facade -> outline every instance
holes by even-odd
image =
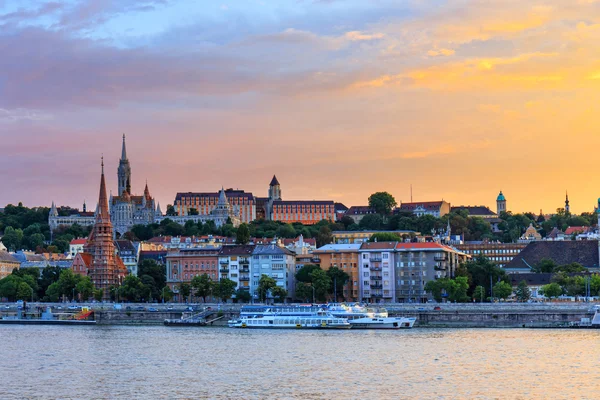
[[[552,283],[553,273],[520,273],[518,274],[508,274],[508,277],[512,286],[516,289],[520,282],[525,281],[527,285],[530,290],[532,299],[541,299],[545,297],[540,293],[541,287],[548,284]]]
[[[529,272],[543,259],[551,259],[559,266],[576,262],[582,265],[592,272],[600,272],[599,248],[598,250],[599,242],[596,240],[582,240],[580,241],[535,241],[528,243],[526,247],[504,267],[510,273],[525,273]]]
[[[295,297],[295,254],[285,248],[273,244],[269,245],[256,245],[252,255],[251,268],[251,279],[250,283],[251,291],[254,299],[258,300],[259,296],[258,291],[259,282],[262,275],[266,275],[275,279],[277,285],[287,290],[288,294],[287,298],[289,302]]]
[[[250,265],[255,246],[251,245],[228,245],[222,247],[219,253],[219,279],[227,278],[237,283],[236,289],[246,290],[252,294]]]
[[[404,237],[411,238],[421,234],[418,232],[407,230],[385,231],[376,231],[373,230],[369,231],[332,231],[333,240],[334,244],[360,244],[368,241],[374,234],[379,233],[391,233],[396,234],[400,237]]]
[[[502,212],[506,212],[507,210],[506,199],[501,190],[498,196],[496,201],[497,205],[497,213],[499,216]]]
[[[533,226],[531,222],[529,226],[519,240],[520,243],[527,243],[533,241],[537,241],[542,239],[542,237]]]
[[[455,247],[462,252],[474,258],[479,256],[483,256],[487,258],[497,266],[503,268],[515,258],[527,245],[526,243],[510,243],[488,242],[464,242],[466,243],[456,245]]]
[[[95,220],[96,212],[88,212],[84,201],[82,213],[75,209],[69,209],[68,215],[60,216],[57,208],[53,201],[51,207],[49,214],[49,218],[48,222],[50,227],[51,232],[55,230],[60,226],[70,226],[76,224],[83,226],[94,226]]]
[[[486,220],[490,220],[498,218],[498,215],[491,210],[486,206],[458,206],[454,207],[451,207],[451,212],[462,211],[467,211],[471,217],[477,217],[482,218]]]
[[[374,214],[378,213],[375,210],[368,206],[351,206],[344,215],[353,219],[354,223],[359,224],[365,215]]]
[[[239,208],[231,205],[223,187],[218,195],[218,199],[215,204],[210,207],[208,214],[188,214],[173,216],[167,216],[159,218],[159,222],[167,218],[182,225],[189,221],[196,223],[200,222],[205,223],[212,220],[218,228],[219,227],[226,224],[228,220],[231,220],[232,224],[237,227],[241,222],[239,215]],[[179,201],[188,201],[188,197],[182,197]],[[189,208],[185,211],[188,212]],[[180,194],[177,195],[179,198]]]
[[[221,192],[207,193],[195,193],[189,192],[187,193],[177,193],[174,203],[174,207],[178,216],[190,216],[192,208],[196,210],[200,216],[210,216],[213,210],[217,209]],[[247,193],[242,190],[226,189],[224,193],[235,215],[238,216],[241,222],[248,223],[257,219],[256,210],[256,202],[252,193]]]
[[[438,218],[450,213],[451,205],[447,202],[443,200],[439,201],[429,202],[424,202],[402,203],[396,211],[411,212],[418,217],[425,215],[431,215]]]
[[[179,294],[179,289],[182,283],[190,284],[194,277],[206,274],[214,281],[219,281],[219,270],[218,263],[220,248],[207,248],[201,248],[181,249],[168,253],[166,257],[166,271],[167,277],[166,282],[175,295],[175,301],[184,301]]]
[[[6,251],[0,251],[0,280],[10,275],[15,268],[18,269],[20,268],[20,261]]]
[[[138,272],[138,253],[137,249],[131,241],[127,240],[115,240],[115,246],[118,255],[121,259],[127,269],[128,273],[137,276]]]
[[[347,273],[350,277],[349,281],[344,286],[343,293],[338,293],[339,298],[343,296],[344,301],[351,301],[356,302],[361,300],[359,294],[360,293],[359,286],[360,277],[359,270],[359,251],[362,244],[330,244],[321,247],[313,252],[313,257],[318,259],[317,263],[325,271],[332,267],[336,267]]]
[[[397,302],[424,302],[431,299],[431,295],[425,293],[424,288],[427,281],[445,278],[454,278],[457,267],[468,259],[468,255],[459,251],[452,247],[433,242],[425,243],[397,243],[395,250],[395,265],[396,269],[395,284],[396,288],[395,293]]]
[[[87,239],[74,239],[70,242],[69,247],[69,256],[72,260],[74,258],[77,253],[83,252],[84,246],[87,242]]]
[[[394,270],[394,253],[397,242],[364,242],[359,249],[359,262],[360,266],[359,271],[360,281],[359,285],[361,301],[365,301],[374,303],[391,302],[395,299]]]
[[[87,277],[89,276],[96,289],[103,290],[103,300],[109,300],[110,296],[109,289],[114,286],[120,286],[124,278],[127,274],[127,270],[121,259],[117,254],[113,238],[113,228],[110,217],[104,174],[104,164],[102,161],[102,168],[97,216],[96,220],[89,238],[84,247],[84,252],[77,255],[73,263],[73,271],[80,274],[85,267]],[[82,263],[86,260],[90,262],[84,265]],[[79,256],[85,254],[87,256]]]

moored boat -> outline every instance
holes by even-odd
[[[229,327],[238,328],[246,328],[281,329],[285,328],[332,329],[349,329],[351,326],[347,319],[335,317],[329,313],[324,311],[318,311],[314,313],[306,315],[287,315],[284,313],[265,313],[261,315],[253,316],[244,316],[236,320],[232,320],[228,321]]]
[[[412,328],[417,318],[397,317],[366,317],[362,318],[358,318],[350,320],[348,320],[353,329],[408,329]]]

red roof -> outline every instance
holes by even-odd
[[[576,226],[572,227],[568,227],[565,231],[565,235],[571,235],[579,233],[586,233],[588,230],[588,228],[584,226]]]
[[[70,243],[70,245],[85,245],[87,243],[87,239],[73,239]]]
[[[425,249],[437,249],[442,250],[455,251],[453,249],[447,246],[438,243],[432,242],[418,242],[416,243],[399,243],[396,245],[396,249],[399,250]]]

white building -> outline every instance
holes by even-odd
[[[275,279],[277,285],[286,289],[288,293],[287,298],[290,302],[294,298],[295,290],[295,254],[287,249],[273,244],[271,245],[257,245],[253,252],[250,266],[251,274],[251,279],[250,284],[251,292],[256,300],[259,300],[258,288],[260,279],[263,274]]]

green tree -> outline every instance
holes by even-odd
[[[295,293],[296,299],[306,302],[312,302],[313,300],[313,294],[312,285],[304,282],[298,282],[295,289]]]
[[[147,259],[141,262],[138,266],[138,274],[143,284],[147,286],[150,290],[150,296],[147,300],[154,299],[158,299],[161,295],[161,291],[164,286],[166,286],[166,269],[164,265],[157,263],[155,260]]]
[[[96,301],[101,301],[103,297],[103,289],[95,289],[93,293],[93,296]]]
[[[555,282],[548,284],[541,287],[540,292],[541,294],[550,299],[558,297],[562,294],[563,291],[559,284]]]
[[[4,234],[1,239],[5,247],[10,251],[15,251],[20,250],[23,238],[23,231],[20,229],[16,229],[11,226],[7,226],[4,231]]]
[[[369,207],[373,209],[379,214],[386,216],[390,215],[394,207],[396,207],[397,203],[393,196],[387,192],[376,192],[370,196],[368,200],[369,204]]]
[[[236,282],[228,278],[224,278],[214,285],[214,292],[217,297],[221,299],[224,303],[231,298],[235,291],[237,284]]]
[[[82,278],[81,278],[78,283],[77,283],[75,288],[77,293],[80,295],[81,300],[86,301],[93,295],[94,290],[94,286],[90,278],[91,277],[86,276]]]
[[[326,301],[326,297],[330,289],[332,284],[331,279],[326,272],[319,268],[314,270],[310,273],[311,279],[312,284],[315,289],[315,293],[317,300],[322,301]]]
[[[349,281],[350,277],[345,271],[336,267],[330,267],[326,272],[327,276],[330,278],[331,284],[329,291],[332,295],[336,293],[338,297],[343,295],[343,288],[345,284]],[[339,300],[335,297],[334,302],[336,302]]]
[[[166,214],[168,216],[175,216],[178,214],[173,206],[173,205],[168,204],[170,205],[167,205]]]
[[[384,225],[384,221],[381,215],[377,214],[367,214],[361,219],[359,223],[359,227],[363,229],[378,230],[382,229]]]
[[[199,213],[198,209],[194,208],[190,208],[188,211],[188,215],[194,216],[199,215]]]
[[[436,302],[441,302],[443,298],[444,283],[441,278],[440,280],[432,280],[425,283],[424,290],[428,293],[430,293]]]
[[[252,298],[252,296],[248,290],[245,290],[241,288],[234,293],[235,297],[235,302],[242,303],[249,303]]]
[[[374,234],[369,238],[369,242],[402,242],[402,239],[398,234],[389,232],[379,232]]]
[[[322,226],[319,230],[318,234],[316,238],[317,246],[321,247],[327,244],[330,244],[333,240],[332,232],[330,228],[326,226]]]
[[[270,290],[277,286],[276,280],[264,274],[263,273],[259,281],[258,292],[259,298],[260,298],[262,302],[266,302],[267,297]]]
[[[585,272],[586,268],[582,265],[576,262],[572,262],[574,263],[562,265],[554,268],[553,272],[557,273],[558,272],[572,273]]]
[[[191,286],[194,288],[196,296],[202,297],[204,303],[206,303],[206,298],[211,295],[213,288],[213,282],[210,276],[206,274],[202,274],[194,277],[191,282]]]
[[[284,303],[288,293],[283,287],[279,286],[274,286],[276,287],[272,288],[271,292],[273,296],[276,300],[276,302],[283,303]]]
[[[487,297],[485,288],[482,286],[476,286],[474,291],[473,292],[473,299],[478,302],[482,302]]]
[[[313,264],[306,264],[295,273],[296,281],[301,282],[308,283],[312,283],[312,279],[311,274],[314,270],[321,269],[320,266]]]
[[[181,301],[183,302],[183,301],[187,302],[189,297],[191,293],[191,288],[190,284],[186,283],[182,283],[179,288],[179,293],[181,297]]]
[[[546,258],[542,258],[533,268],[533,272],[540,273],[552,273],[557,268],[557,264],[551,259]]]
[[[295,228],[290,224],[285,224],[280,226],[277,230],[277,236],[281,238],[295,238],[297,235]]]
[[[518,285],[516,289],[515,288],[515,293],[517,300],[521,302],[525,302],[529,300],[531,297],[531,291],[528,286],[526,281],[522,280]]]
[[[120,298],[130,302],[140,302],[148,293],[148,288],[142,283],[141,279],[134,275],[129,275],[125,277],[125,278],[120,288],[118,288]]]
[[[162,290],[161,291],[161,298],[163,302],[167,302],[172,300],[174,296],[174,293],[169,286],[164,286]]]
[[[503,299],[507,299],[512,293],[513,291],[512,287],[509,283],[500,281],[502,282],[497,282],[493,287],[493,293],[495,298]]]
[[[250,233],[248,225],[245,223],[241,223],[237,229],[236,234],[236,243],[240,245],[245,245],[249,243],[250,239]]]

